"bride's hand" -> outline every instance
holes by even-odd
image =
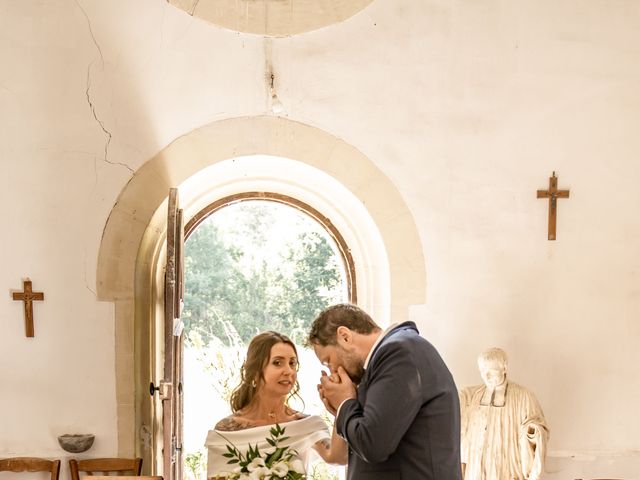
[[[329,376],[325,371],[321,371],[321,377],[320,382],[317,386],[318,391],[320,398],[328,412],[335,416],[336,414],[336,409],[328,400],[325,396],[323,381],[327,379],[332,382],[336,381],[331,377],[337,377],[339,382],[339,376],[334,373]]]
[[[335,406],[334,411],[340,405],[341,405],[344,400],[357,397],[355,386],[346,372],[343,367],[338,367],[337,371],[330,376],[326,375],[326,374],[321,377],[321,384],[319,389],[321,392],[321,397],[325,403]],[[331,379],[334,375],[338,377],[338,381]]]

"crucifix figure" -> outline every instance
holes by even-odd
[[[548,231],[548,240],[556,240],[556,227],[557,205],[557,198],[569,198],[570,190],[557,190],[557,178],[554,171],[552,175],[549,179],[549,190],[537,190],[537,198],[549,198]]]
[[[32,292],[32,283],[29,279],[23,280],[23,292],[13,292],[13,300],[24,301],[24,309],[26,333],[26,337],[34,337],[33,308],[33,301],[40,301],[44,300],[44,292]]]

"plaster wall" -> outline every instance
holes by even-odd
[[[136,171],[174,140],[204,125],[231,118],[270,115],[269,65],[286,118],[326,131],[358,149],[391,180],[410,209],[421,236],[427,274],[426,304],[415,306],[409,314],[444,355],[460,386],[479,383],[474,357],[487,346],[503,346],[511,356],[509,376],[535,391],[552,426],[546,479],[601,477],[639,478],[640,382],[640,222],[636,211],[640,203],[640,135],[640,5],[632,0],[610,2],[378,0],[342,23],[295,36],[271,39],[226,30],[192,17],[161,0],[0,1],[0,195],[5,229],[0,241],[3,263],[0,276],[6,295],[0,305],[0,412],[0,456],[27,455],[62,457],[55,435],[89,431],[98,435],[91,456],[118,454],[118,412],[132,392],[116,392],[116,359],[132,354],[129,325],[117,322],[116,304],[96,300],[96,264],[103,228],[118,196]],[[535,189],[545,188],[552,170],[559,175],[559,187],[571,189],[571,199],[559,201],[557,242],[546,241],[547,202],[535,199]],[[9,297],[28,275],[46,300],[35,305],[35,339],[25,339],[21,305]],[[130,298],[120,298],[118,308],[131,310]]]

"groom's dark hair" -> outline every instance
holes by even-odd
[[[338,304],[326,308],[319,313],[313,323],[306,343],[311,346],[315,345],[324,346],[337,344],[336,334],[338,327],[344,326],[355,332],[362,334],[369,334],[381,329],[364,310],[352,304]]]

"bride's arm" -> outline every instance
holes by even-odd
[[[325,462],[331,464],[346,465],[348,461],[348,446],[345,440],[338,435],[334,426],[331,439],[330,441],[326,438],[315,443],[313,447]]]

